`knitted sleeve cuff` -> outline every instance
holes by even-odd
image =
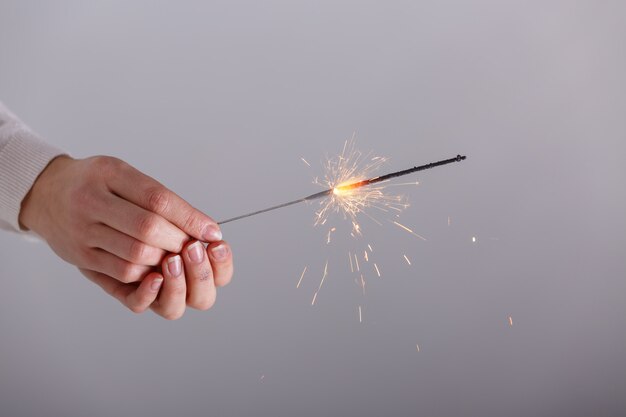
[[[0,132],[4,145],[0,147],[0,227],[18,232],[23,231],[18,220],[22,202],[40,174],[55,157],[65,154],[63,151],[41,140],[38,136],[23,125],[16,124],[12,126],[3,126]]]

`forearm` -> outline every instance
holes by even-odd
[[[22,201],[28,193],[36,179],[54,157],[64,154],[61,150],[43,141],[0,102],[0,228],[13,231],[22,231],[19,222],[19,216]]]

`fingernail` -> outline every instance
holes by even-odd
[[[161,286],[163,279],[162,277],[157,277],[159,278],[155,278],[151,284],[151,289],[154,291],[158,291]]]
[[[168,271],[171,277],[178,277],[181,273],[182,272],[182,268],[181,259],[179,255],[177,255],[168,259],[167,264]]]
[[[212,225],[207,226],[203,234],[203,238],[207,241],[218,241],[222,240],[223,236],[221,231],[219,227],[216,225],[210,224]]]
[[[204,248],[201,242],[197,241],[190,246],[189,245],[187,249],[190,260],[194,263],[198,264],[202,262],[204,258]]]
[[[225,259],[228,254],[228,249],[225,244],[221,244],[211,249],[212,254],[216,258],[214,259],[220,260]]]

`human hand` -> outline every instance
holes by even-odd
[[[192,207],[182,199],[159,183],[120,160],[108,157],[96,157],[78,160],[63,156],[53,160],[40,176],[23,202],[19,218],[22,225],[40,235],[61,258],[77,266],[90,278],[99,274],[116,280],[121,283],[137,282],[146,276],[146,286],[157,277],[153,274],[145,276],[159,265],[166,252],[179,253],[190,236],[203,241],[220,242],[222,235],[216,222]]]

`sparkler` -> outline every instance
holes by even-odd
[[[395,195],[386,192],[389,187],[411,185],[418,185],[418,182],[400,183],[388,183],[396,178],[465,160],[466,156],[458,155],[454,157],[383,175],[376,175],[389,159],[384,157],[374,156],[370,153],[365,154],[355,148],[355,136],[345,142],[341,153],[326,160],[324,164],[324,177],[315,179],[314,183],[322,187],[321,191],[299,199],[221,221],[221,225],[301,203],[319,201],[319,207],[315,214],[315,226],[324,226],[327,222],[333,223],[332,214],[338,213],[351,224],[352,230],[347,234],[357,241],[364,235],[360,222],[360,215],[366,216],[378,225],[382,225],[382,220],[388,221],[404,231],[424,241],[426,239],[398,221],[400,214],[410,206],[403,195]],[[356,275],[354,280],[365,297],[366,278],[367,274],[374,274],[380,278],[386,269],[378,264],[371,244],[368,243],[360,248],[348,251],[350,273]],[[329,260],[327,257],[321,278],[312,295],[311,305],[315,306],[324,283],[329,279]],[[327,246],[334,244],[333,237],[346,227],[329,225],[324,239]],[[304,278],[314,272],[306,265],[300,275],[295,288],[300,288]],[[384,215],[380,221],[370,213],[369,208],[379,210]],[[358,304],[359,322],[363,322],[362,306]],[[404,261],[411,267],[412,263],[408,256],[403,254]],[[303,163],[311,168],[311,164],[301,157]]]
[[[369,189],[373,185],[406,175],[465,160],[466,156],[457,155],[456,157],[439,161],[376,177],[365,179],[354,178],[355,172],[360,165],[360,157],[356,157],[353,161],[346,157],[346,148],[348,144],[347,141],[342,155],[337,159],[335,169],[330,166],[333,162],[329,161],[327,176],[325,183],[329,188],[323,191],[295,200],[257,211],[224,220],[218,223],[220,225],[297,204],[330,197],[332,201],[317,213],[317,224],[324,224],[328,210],[340,208],[353,217],[366,206],[372,203],[385,198],[381,191],[375,188],[365,193],[356,193],[357,190],[365,187]],[[377,169],[386,159],[378,157],[372,158],[372,162],[361,171],[366,172]],[[354,223],[355,228],[358,234],[358,224]],[[400,199],[395,201],[400,205]],[[394,205],[386,207],[393,209]],[[399,208],[394,208],[399,211]]]

